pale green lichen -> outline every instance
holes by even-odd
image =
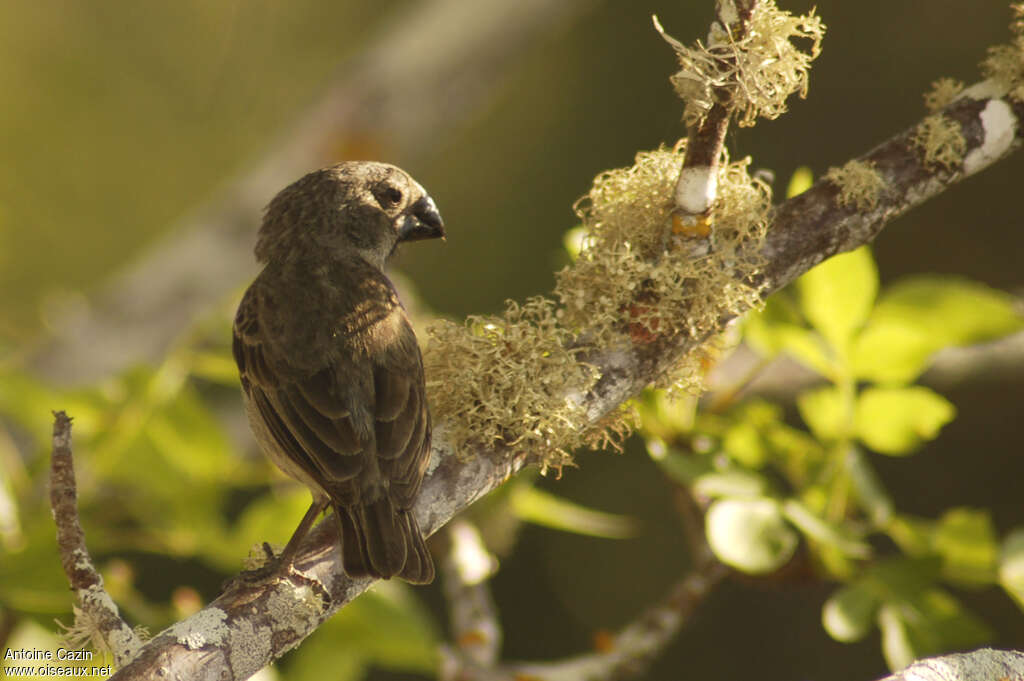
[[[1024,101],[1024,3],[1015,3],[1010,6],[1015,18],[1011,23],[1011,29],[1014,35],[1009,43],[989,48],[987,57],[981,64],[981,69],[984,75],[998,84],[1010,97],[1019,101]]]
[[[870,163],[857,160],[853,160],[840,167],[831,167],[823,177],[837,186],[840,190],[837,200],[840,206],[856,208],[858,210],[870,210],[877,205],[879,195],[885,187],[885,181]]]
[[[542,453],[544,466],[560,467],[569,461],[568,449],[578,444],[578,424],[584,420],[580,399],[597,379],[597,370],[578,360],[579,348],[572,348],[573,336],[558,323],[553,300],[536,297],[521,305],[509,300],[503,316],[470,316],[463,325],[445,321],[433,325],[427,330],[432,341],[424,356],[427,385],[435,415],[449,425],[449,434],[459,451],[462,444],[473,442],[486,445],[496,441],[514,448],[528,448]]]
[[[756,5],[744,36],[739,39],[725,33],[717,24],[707,47],[699,41],[691,48],[667,35],[655,19],[656,28],[676,52],[681,68],[670,80],[685,104],[684,119],[689,126],[699,124],[716,101],[723,87],[732,93],[731,105],[738,114],[738,125],[751,127],[758,116],[773,120],[786,111],[786,100],[793,92],[806,97],[810,62],[819,55],[825,27],[813,10],[805,16],[794,16],[779,9],[773,0],[766,0]],[[810,40],[810,45],[802,51],[793,40]]]
[[[546,298],[534,298],[521,305],[509,301],[502,316],[472,316],[464,323],[440,322],[427,330],[431,340],[424,355],[428,391],[435,416],[446,423],[456,452],[467,451],[466,444],[498,444],[539,453],[543,468],[558,468],[571,462],[568,452],[581,445],[616,445],[628,433],[635,418],[630,408],[616,410],[598,423],[587,426],[582,400],[599,377],[595,368],[579,359],[585,350],[625,348],[682,333],[700,343],[663,381],[692,393],[699,389],[715,346],[709,342],[723,315],[742,312],[758,303],[760,288],[755,282],[770,200],[770,188],[747,174],[748,160],[720,163],[719,198],[713,211],[712,237],[695,244],[671,234],[672,193],[684,151],[681,143],[677,148],[639,153],[634,166],[602,173],[587,196],[576,204],[584,229],[576,262],[558,273],[555,294],[561,306]]]
[[[941,78],[932,83],[932,89],[928,92],[924,93],[923,98],[926,109],[931,113],[935,113],[949,105],[963,90],[965,86],[963,82],[950,78]]]
[[[735,313],[757,302],[758,289],[750,283],[759,263],[757,254],[764,232],[770,193],[765,183],[750,178],[746,171],[749,160],[731,163],[726,159],[719,170],[719,196],[714,208],[711,240],[692,244],[671,234],[672,193],[684,150],[682,144],[673,150],[662,149],[638,154],[633,167],[603,173],[577,209],[588,235],[576,263],[558,273],[555,293],[563,304],[566,326],[586,331],[602,346],[646,342],[658,336],[683,332],[700,339],[724,313]]]
[[[923,163],[927,166],[940,166],[946,169],[951,169],[961,164],[967,145],[958,123],[939,114],[935,114],[924,119],[918,127],[911,140],[912,144],[920,151]]]

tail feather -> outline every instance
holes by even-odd
[[[433,581],[435,574],[433,562],[425,543],[423,536],[411,512],[403,512],[404,519],[402,523],[407,545],[407,558],[403,571],[398,575],[403,579],[414,584],[427,584]]]
[[[339,522],[342,548],[342,561],[345,572],[352,578],[359,578],[375,576],[371,569],[367,555],[366,544],[361,525],[356,521],[350,509],[336,504],[334,510]]]
[[[396,511],[386,495],[369,504],[349,507],[335,505],[335,513],[339,520],[342,540],[342,561],[345,572],[352,577],[370,576],[387,579],[396,575],[412,583],[429,583],[434,577],[433,563],[417,524],[410,513]]]

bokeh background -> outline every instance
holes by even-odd
[[[202,207],[215,202],[271,150],[280,147],[327,88],[377,54],[371,49],[408,16],[435,3],[370,0],[185,0],[180,3],[47,1],[0,4],[0,149],[0,292],[0,361],[31,364],[67,314],[84,314],[109,288],[112,275],[167,245]],[[652,29],[650,14],[657,14],[668,32],[685,42],[704,36],[712,13],[712,0],[551,2],[532,2],[541,21],[498,66],[467,63],[466,103],[427,128],[372,125],[330,130],[316,147],[320,162],[368,156],[403,165],[433,194],[448,224],[448,243],[406,249],[394,266],[411,280],[425,308],[452,318],[498,311],[504,301],[547,292],[565,259],[562,236],[576,221],[570,206],[601,170],[630,164],[636,151],[674,142],[685,133],[668,79],[675,67],[674,55]],[[1010,14],[1005,2],[885,0],[814,2],[829,29],[811,76],[811,93],[780,120],[729,133],[732,156],[752,155],[755,167],[774,171],[778,195],[797,166],[809,166],[817,176],[915,122],[925,113],[921,96],[942,75],[973,82],[987,47],[1007,39]],[[558,481],[543,486],[582,503],[640,519],[642,531],[634,540],[597,540],[527,526],[494,583],[505,626],[506,658],[555,658],[588,649],[595,630],[616,628],[663,592],[687,564],[669,489],[638,447],[621,454],[587,454]],[[733,583],[719,590],[648,676],[653,680],[686,676],[866,679],[884,675],[877,639],[851,646],[833,643],[819,626],[826,587]],[[991,507],[1001,530],[1020,520],[1021,406],[1024,388],[1019,371],[956,384],[944,392],[959,408],[959,416],[923,457],[882,461],[884,478],[915,513],[932,514],[952,504]],[[1024,177],[1024,157],[1017,154],[888,226],[874,246],[884,283],[920,271],[962,275],[1019,294],[1024,286],[1024,226],[1017,191]],[[966,596],[1000,620],[998,645],[1024,647],[1024,629],[1006,597],[980,592]],[[462,23],[421,29],[418,59],[474,32],[479,16],[467,0]],[[393,91],[394,108],[433,120],[438,99]],[[256,221],[238,231],[235,252],[249,252]],[[439,590],[421,590],[430,607],[441,612]],[[214,267],[227,254],[212,248],[201,255]],[[806,12],[811,2],[780,2],[792,12]],[[221,304],[226,291],[209,291],[210,307]],[[281,185],[266,187],[259,204],[267,202]]]

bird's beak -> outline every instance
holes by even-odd
[[[442,218],[433,201],[429,196],[424,196],[410,206],[402,219],[402,223],[399,228],[399,241],[411,241],[435,238],[445,238],[445,232]]]

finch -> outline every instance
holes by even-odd
[[[289,570],[302,539],[321,512],[331,506],[340,525],[343,570],[351,577],[401,578],[412,583],[430,583],[435,569],[412,511],[430,456],[431,420],[426,400],[421,352],[408,318],[391,281],[383,273],[384,264],[402,242],[444,237],[443,221],[433,201],[416,181],[396,166],[373,162],[346,162],[308,174],[280,192],[268,205],[254,252],[264,268],[243,296],[233,327],[233,353],[239,369],[246,413],[260,447],[283,472],[309,487],[314,502],[273,566]]]

